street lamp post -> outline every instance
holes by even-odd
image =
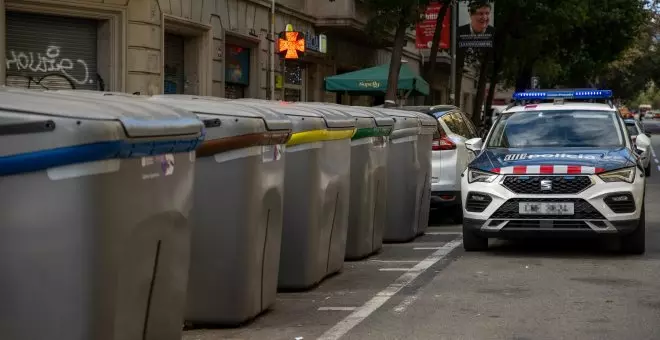
[[[456,88],[457,66],[457,36],[458,10],[459,4],[458,0],[453,0],[451,3],[451,45],[451,51],[450,84],[450,96],[451,104],[456,105]]]
[[[275,100],[275,57],[276,49],[275,26],[275,0],[272,0],[271,5],[271,25],[270,30],[271,34],[271,43],[270,64],[270,96],[271,100]]]

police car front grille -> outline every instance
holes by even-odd
[[[502,183],[502,185],[514,193],[525,194],[575,194],[583,191],[592,185],[591,179],[587,176],[507,176]],[[551,181],[551,190],[542,190],[541,185],[541,181]]]
[[[577,198],[514,198],[506,201],[490,218],[493,219],[534,219],[538,220],[547,219],[551,219],[555,220],[560,219],[591,220],[601,220],[606,218],[590,204],[585,200]],[[519,215],[519,202],[574,202],[574,215]]]

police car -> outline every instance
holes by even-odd
[[[487,250],[489,238],[499,238],[539,236],[597,236],[618,238],[623,253],[642,254],[645,250],[645,216],[644,212],[645,172],[636,153],[645,153],[650,147],[651,141],[645,134],[638,135],[633,146],[623,120],[611,102],[612,90],[534,90],[514,93],[514,103],[505,109],[484,140],[477,137],[466,142],[467,148],[478,153],[462,176],[461,193],[464,204],[463,243],[466,251]]]

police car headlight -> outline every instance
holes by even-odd
[[[481,182],[488,183],[492,182],[497,178],[498,174],[483,171],[471,169],[468,169],[468,183]]]
[[[626,168],[612,171],[601,174],[598,176],[605,182],[622,182],[633,183],[636,171],[635,167],[629,167],[631,168]]]

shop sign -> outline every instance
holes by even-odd
[[[305,51],[305,38],[303,34],[299,32],[293,31],[280,32],[280,37],[278,40],[278,51],[282,56],[283,54],[285,59],[299,59]]]
[[[306,42],[306,48],[309,50],[318,52],[323,53],[327,53],[327,37],[323,34],[316,35],[311,31],[308,30],[305,34]]]
[[[365,88],[374,89],[379,88],[381,87],[381,83],[378,81],[374,81],[376,80],[372,81],[362,81],[358,82],[358,87]]]

